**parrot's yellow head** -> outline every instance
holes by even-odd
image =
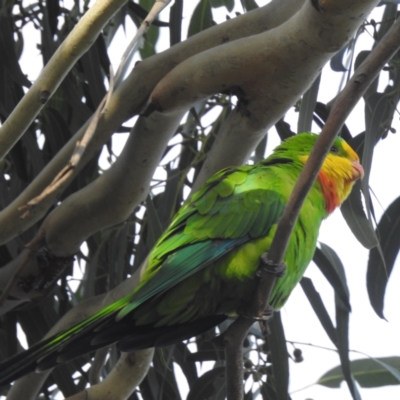
[[[350,193],[355,181],[363,177],[364,171],[357,154],[343,138],[336,138],[323,164],[319,173],[318,178],[326,203],[326,209],[329,214],[344,201]],[[319,135],[311,133],[301,133],[285,140],[276,150],[276,156],[279,157],[290,152],[292,157],[297,159],[304,165]]]

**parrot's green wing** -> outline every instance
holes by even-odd
[[[278,220],[284,208],[284,204],[280,195],[274,191],[266,188],[260,188],[259,176],[263,172],[262,168],[250,166],[226,169],[213,176],[201,190],[194,195],[190,201],[183,206],[174,219],[169,228],[157,243],[151,254],[148,266],[144,274],[142,282],[132,295],[128,304],[118,313],[117,320],[121,319],[135,309],[146,300],[168,289],[202,269],[229,252],[233,249],[244,244],[250,240],[264,236]]]

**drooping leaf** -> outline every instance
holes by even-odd
[[[195,34],[212,26],[213,22],[210,0],[200,0],[193,13],[190,22],[188,32],[188,37],[192,36]]]
[[[357,181],[350,195],[342,205],[340,209],[345,220],[351,230],[357,239],[365,248],[370,249],[378,245],[378,240],[372,227],[371,223],[368,219],[364,211],[361,196],[361,182]]]
[[[247,12],[257,8],[259,8],[259,7],[255,0],[241,0],[241,3],[244,10],[245,11]]]
[[[226,390],[225,379],[225,367],[217,367],[203,374],[193,385],[188,395],[186,400],[206,400],[212,398],[216,398],[221,393],[225,395]]]
[[[234,6],[234,0],[210,0],[212,8],[224,7],[225,6],[230,13],[233,10]]]
[[[268,133],[267,133],[260,142],[257,146],[255,150],[255,154],[252,158],[255,164],[261,161],[265,158],[265,153],[267,145]]]
[[[178,400],[182,399],[181,398],[176,377],[174,373],[172,361],[172,355],[173,347],[169,346],[161,349],[156,349],[153,359],[153,363],[154,369],[158,376],[160,383],[160,392],[168,391],[168,398],[172,398]]]
[[[180,42],[181,42],[182,21],[183,7],[183,0],[176,0],[170,9],[170,27],[169,25],[170,33],[170,45],[172,46]]]
[[[274,386],[278,400],[288,400],[289,371],[288,355],[285,335],[280,315],[280,312],[275,312],[273,317],[269,324],[271,333],[268,337],[269,346],[271,353],[271,357],[274,374]]]
[[[143,45],[140,47],[139,52],[142,59],[148,58],[156,53],[156,49],[155,47],[159,37],[160,31],[158,26],[152,24],[147,31],[144,38]],[[149,0],[140,0],[139,4],[145,9],[150,9],[155,1]]]
[[[135,3],[136,2],[130,1],[128,2],[128,6],[132,13],[138,16],[139,18],[143,20],[147,17],[148,13],[152,6],[153,6],[154,2],[153,0],[140,0],[139,4]],[[159,21],[158,19],[154,20],[152,24],[155,26],[160,27],[165,27],[169,26],[169,23],[163,21]]]
[[[400,357],[394,356],[393,357],[373,358],[358,359],[351,362],[351,368],[354,377],[360,386],[366,388],[373,388],[391,385],[400,385]],[[341,366],[333,368],[320,377],[316,383],[330,388],[339,388],[344,378],[341,368]]]
[[[156,242],[163,232],[162,226],[158,216],[158,213],[154,205],[153,199],[152,199],[150,193],[146,200],[148,219],[149,240],[147,244],[148,244],[149,248],[152,248]]]
[[[389,206],[383,215],[377,227],[377,234],[378,234],[384,258],[383,260],[377,248],[374,248],[370,251],[367,270],[367,289],[371,305],[379,317],[384,318],[383,310],[384,306],[384,298],[388,281],[394,266],[394,264],[400,248],[400,196]]]
[[[345,46],[340,50],[331,58],[330,65],[331,69],[336,72],[345,72],[348,70],[344,65],[343,59],[348,49],[348,46]]]
[[[317,265],[326,278],[332,286],[335,292],[339,297],[344,305],[350,313],[351,307],[349,297],[349,291],[345,274],[345,271],[342,263],[336,252],[330,247],[324,243],[320,242],[320,250],[316,248],[316,253]]]
[[[303,96],[302,99],[299,114],[298,123],[298,127],[297,132],[299,133],[306,132],[310,132],[311,130],[314,112],[316,106],[319,87],[321,79],[321,75],[320,73],[311,86]]]
[[[82,63],[85,79],[88,84],[88,91],[90,95],[87,101],[89,106],[94,110],[102,100],[105,95],[106,91],[104,84],[104,72],[101,65],[99,53],[98,48],[100,47],[96,44],[100,41],[97,39],[95,43],[81,58],[80,62]]]
[[[355,184],[351,193],[347,200],[342,204],[341,209],[342,214],[353,233],[361,244],[366,248],[371,249],[379,244],[377,236],[373,228],[372,221],[365,213],[362,198],[363,194],[366,203],[367,203],[373,217],[373,210],[369,192],[362,192],[362,182],[358,180]],[[365,139],[365,132],[363,132],[348,141],[348,142],[352,148],[356,151],[360,158],[363,159]]]
[[[337,346],[337,341],[336,332],[335,328],[322,300],[320,294],[316,290],[311,279],[306,277],[303,277],[300,284],[308,299],[322,326],[332,342]]]
[[[48,22],[52,35],[55,35],[57,32],[58,18],[60,14],[60,7],[59,0],[46,0],[46,7],[48,11]]]
[[[344,378],[349,388],[350,393],[351,393],[353,400],[362,400],[360,395],[353,376],[351,370],[350,362],[349,357],[349,313],[348,309],[344,306],[340,298],[335,294],[336,322],[337,342],[337,346],[341,363],[341,366]]]
[[[188,357],[191,353],[190,351],[184,343],[179,343],[174,345],[173,356],[173,360],[179,365],[187,380],[190,388],[198,378],[197,368],[195,362],[190,361]]]
[[[31,82],[28,79],[23,73],[19,64],[16,53],[14,49],[14,45],[12,25],[12,20],[6,13],[4,7],[0,13],[0,47],[1,61],[4,65],[13,80],[22,86],[29,88],[31,86]]]

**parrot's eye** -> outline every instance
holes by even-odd
[[[330,150],[330,152],[335,153],[339,153],[339,149],[335,146],[332,146]]]

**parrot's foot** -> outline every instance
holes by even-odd
[[[260,258],[260,263],[259,268],[256,273],[256,275],[260,277],[264,271],[277,277],[282,277],[285,275],[286,267],[285,263],[281,262],[282,263],[275,263],[268,259],[268,253],[263,253]]]

